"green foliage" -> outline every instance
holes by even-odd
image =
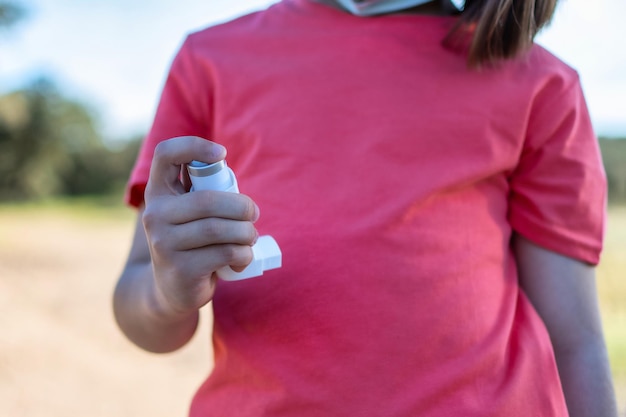
[[[125,181],[132,166],[138,147],[138,140],[128,141],[120,150],[113,150],[105,146],[96,123],[96,118],[89,108],[60,94],[51,82],[44,79],[37,81],[27,88],[0,97],[0,201],[41,199],[46,197],[67,195],[105,194],[119,189]]]
[[[609,201],[613,203],[622,202],[626,202],[626,139],[604,139],[600,138],[600,144],[603,161],[605,168],[608,182],[609,192]]]
[[[72,168],[70,172],[66,172],[61,176],[64,186],[63,195],[71,196],[90,195],[95,194],[99,195],[108,194],[122,189],[126,182],[139,148],[140,140],[136,139],[128,142],[120,150],[114,150],[101,146],[90,148],[70,155]]]

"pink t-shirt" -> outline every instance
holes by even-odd
[[[359,18],[308,0],[288,0],[257,13],[189,35],[174,60],[154,122],[131,177],[127,198],[132,205],[141,204],[154,147],[159,141],[179,135],[200,135],[225,145],[242,192],[251,196],[260,207],[259,233],[275,236],[283,252],[283,267],[257,278],[238,282],[220,282],[213,302],[215,368],[194,397],[191,416],[296,416],[300,417],[369,416],[502,416],[567,416],[550,341],[544,325],[518,286],[515,263],[509,243],[513,230],[549,249],[593,264],[598,262],[603,234],[605,182],[598,149],[576,72],[537,45],[522,59],[478,71],[467,69],[465,57],[440,45],[455,18],[409,15]]]

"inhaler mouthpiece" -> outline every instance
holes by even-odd
[[[282,254],[278,245],[274,239],[270,236],[266,235],[260,237],[252,247],[253,255],[253,260],[242,272],[235,272],[228,265],[216,271],[218,277],[224,280],[231,281],[246,279],[262,275],[264,271],[282,267]],[[225,161],[223,160],[215,163],[209,164],[197,161],[192,161],[187,168],[192,184],[191,191],[208,190],[225,191],[230,192],[239,193],[237,181],[233,171],[227,166]]]

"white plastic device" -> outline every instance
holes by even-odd
[[[260,237],[252,247],[253,255],[253,260],[242,272],[235,272],[228,265],[216,271],[219,278],[228,281],[235,281],[260,276],[267,270],[279,268],[282,266],[282,253],[276,241],[270,235],[265,235]],[[191,191],[204,190],[211,190],[224,191],[238,193],[239,191],[237,181],[233,171],[229,168],[224,160],[209,164],[197,161],[192,161],[187,167],[192,184]]]

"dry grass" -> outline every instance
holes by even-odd
[[[116,328],[110,312],[111,293],[128,248],[134,218],[132,212],[123,208],[99,209],[59,205],[48,207],[0,207],[0,415],[13,417],[58,416],[154,416],[184,416],[192,394],[211,365],[207,330],[203,331],[187,348],[175,354],[160,356],[144,353],[127,342]],[[612,209],[606,251],[599,273],[599,284],[608,342],[615,371],[619,397],[623,409],[626,403],[626,282],[623,278],[626,265],[626,209]],[[203,317],[205,329],[210,318],[206,312]]]
[[[609,211],[605,248],[601,262],[598,268],[598,288],[608,348],[612,366],[619,404],[622,415],[626,416],[626,207],[612,207]]]

